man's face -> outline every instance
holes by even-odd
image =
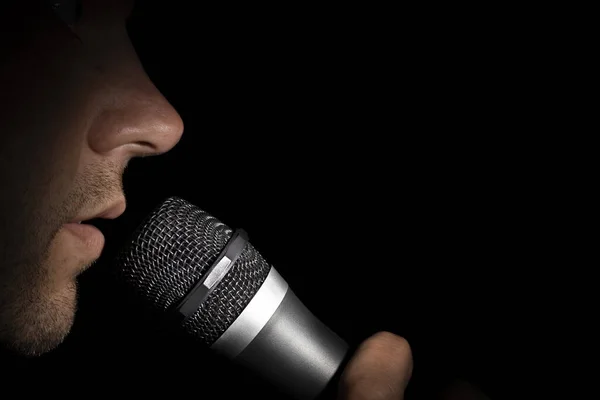
[[[70,28],[50,12],[42,12],[32,4],[14,6],[10,16],[3,11],[0,22],[3,29],[0,48],[9,49],[0,56],[0,344],[26,355],[41,354],[59,345],[71,329],[76,309],[76,277],[100,256],[104,239],[100,235],[78,236],[74,226],[64,224],[93,218],[110,209],[113,219],[125,210],[125,201],[122,188],[122,173],[131,157],[163,153],[175,146],[182,134],[183,124],[178,114],[148,79],[127,36],[125,21],[132,8],[131,2],[118,0],[83,0],[80,19]]]

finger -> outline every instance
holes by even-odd
[[[342,375],[340,383],[339,398],[345,400],[402,400],[404,396],[404,391],[411,377],[413,365],[411,348],[407,341],[403,338],[388,332],[379,332],[363,342],[351,358]]]

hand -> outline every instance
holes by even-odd
[[[403,400],[405,389],[411,377],[413,365],[411,349],[406,339],[388,332],[379,332],[366,340],[361,344],[342,373],[339,389],[339,399],[344,400]]]

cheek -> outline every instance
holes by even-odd
[[[0,76],[6,85],[0,93],[0,181],[2,192],[0,199],[0,239],[11,246],[2,246],[18,258],[20,254],[30,253],[47,241],[58,220],[63,220],[70,210],[65,209],[65,200],[70,192],[80,167],[82,153],[85,147],[87,126],[92,119],[93,107],[90,102],[88,83],[82,79],[84,73],[75,69],[76,63],[70,63],[68,59],[58,60],[47,58],[34,65],[27,58],[12,66],[9,74]],[[72,64],[69,69],[64,64]]]
[[[29,69],[25,66],[22,71],[12,75],[13,81],[8,89],[0,97],[2,103],[0,125],[3,135],[0,161],[3,167],[14,167],[6,172],[9,177],[19,173],[21,180],[30,181],[34,175],[38,188],[52,178],[69,172],[70,166],[77,164],[79,152],[85,140],[86,122],[90,120],[90,109],[87,97],[77,81],[65,75],[70,71],[60,72],[50,64],[47,69]]]

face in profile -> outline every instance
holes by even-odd
[[[51,9],[34,0],[16,2],[3,11],[0,21],[3,30],[0,45],[5,50],[0,57],[0,344],[23,355],[39,355],[54,348],[63,341],[73,324],[77,298],[76,277],[100,256],[105,239],[96,230],[77,222],[99,217],[115,218],[124,212],[126,202],[122,188],[122,174],[130,158],[164,153],[174,147],[182,135],[183,124],[178,114],[147,77],[128,38],[125,22],[133,6],[129,0],[82,0],[79,17],[73,21],[64,21]]]

